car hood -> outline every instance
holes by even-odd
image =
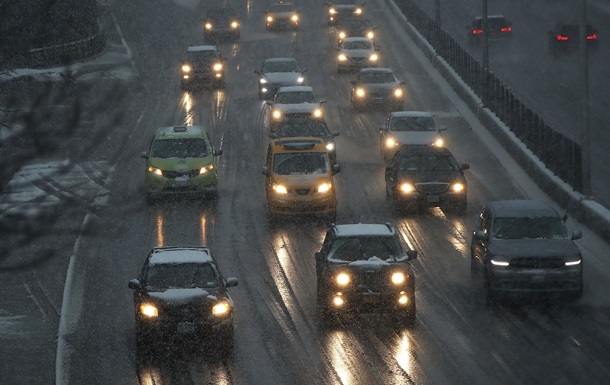
[[[217,299],[216,293],[217,289],[187,288],[181,288],[179,289],[169,289],[162,291],[150,291],[147,293],[149,298],[160,304],[179,305],[194,303],[202,303],[216,301]]]
[[[375,51],[374,50],[356,49],[358,50],[341,50],[341,54],[342,53],[349,57],[356,58],[367,58],[371,56]]]
[[[268,12],[268,15],[278,18],[289,18],[296,13],[297,13],[296,10],[295,11],[281,12]]]
[[[492,255],[496,255],[510,257],[556,257],[560,256],[567,257],[575,257],[580,255],[580,251],[571,239],[494,239],[489,242],[489,250]]]
[[[300,175],[274,175],[274,180],[275,182],[284,186],[289,189],[310,189],[318,186],[329,181],[329,174],[304,174]]]
[[[266,73],[264,77],[266,78],[269,83],[295,85],[299,84],[297,79],[303,75],[297,72],[288,72],[286,73],[282,72],[280,73]]]
[[[433,143],[440,135],[435,131],[388,131],[386,136],[394,138],[397,143],[402,144],[425,145],[429,145]]]
[[[284,113],[307,113],[322,107],[320,103],[299,103],[297,104],[275,104],[273,108],[280,110]]]
[[[408,181],[414,183],[451,183],[462,177],[458,171],[401,171],[398,174],[398,180],[403,181]]]
[[[149,158],[148,165],[162,170],[169,171],[185,171],[194,170],[213,163],[213,158],[212,156],[204,158],[170,158],[166,159],[162,158]]]

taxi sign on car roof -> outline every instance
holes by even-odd
[[[288,150],[305,150],[314,148],[315,146],[323,143],[322,139],[311,138],[306,139],[287,139],[277,140],[275,144],[282,146]]]

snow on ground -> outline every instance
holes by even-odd
[[[7,315],[3,312],[0,312],[0,342],[3,340],[15,339],[19,339],[25,337],[27,333],[24,332],[22,326],[25,320],[25,315],[13,316]]]

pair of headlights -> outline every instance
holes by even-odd
[[[140,313],[144,316],[148,318],[155,318],[159,316],[159,310],[154,304],[150,303],[144,303],[140,305]],[[217,316],[227,315],[231,308],[229,302],[223,301],[216,304],[212,307],[212,315]]]
[[[159,176],[163,176],[163,170],[150,166],[152,167],[148,167],[148,171],[153,174]],[[205,174],[206,173],[214,169],[214,165],[210,165],[199,168],[199,175]]]
[[[299,76],[297,79],[297,81],[300,85],[301,84],[304,82],[304,78],[303,76]],[[267,84],[268,82],[268,80],[264,78],[260,78],[259,82],[261,83],[259,84]]]
[[[298,22],[299,18],[300,17],[296,14],[293,14],[290,19],[294,22]],[[274,18],[271,16],[267,16],[267,22],[270,23],[274,21]]]
[[[364,98],[367,94],[366,90],[364,88],[360,88],[360,87],[355,90],[355,95],[360,98]],[[403,90],[400,88],[395,88],[392,93],[394,97],[399,98],[401,98],[403,95]]]
[[[283,114],[281,110],[276,109],[272,111],[272,116],[274,120],[281,120],[283,116]],[[323,117],[323,113],[322,109],[319,109],[319,108],[312,111],[311,116],[315,118],[321,118]]]
[[[387,137],[385,141],[385,147],[389,149],[391,149],[397,147],[401,144],[396,139],[392,137]],[[437,138],[432,144],[433,146],[438,147],[443,147],[444,145],[444,140],[441,138]]]
[[[213,68],[214,71],[221,71],[223,68],[223,64],[221,63],[214,63],[212,68]],[[187,73],[191,72],[192,68],[190,65],[183,65],[182,68],[181,68],[184,73]]]
[[[344,287],[350,284],[351,280],[351,277],[348,273],[342,272],[335,277],[335,281],[338,286]],[[390,281],[395,285],[401,285],[405,283],[407,279],[407,275],[402,272],[394,272],[390,277]]]
[[[347,61],[348,59],[347,55],[346,55],[342,53],[338,55],[338,61],[343,62]],[[375,53],[374,53],[369,56],[369,61],[373,62],[377,62],[379,58],[377,54]]]
[[[319,185],[315,190],[318,193],[326,193],[332,190],[332,185],[330,182],[326,182]],[[286,186],[274,183],[272,186],[273,191],[274,191],[278,194],[282,195],[288,193],[288,190]]]
[[[416,191],[415,185],[409,182],[403,182],[400,186],[400,191],[404,193],[411,193]],[[465,190],[465,186],[463,183],[459,182],[454,182],[456,183],[451,184],[450,189],[452,192],[459,193],[464,191]]]
[[[236,21],[232,21],[230,25],[232,29],[236,29],[239,27],[239,23]],[[205,29],[208,30],[212,30],[213,28],[213,24],[209,22],[208,21],[205,25]]]
[[[366,33],[366,37],[372,40],[374,37],[374,32],[370,31]],[[347,37],[347,33],[342,31],[338,35],[340,39],[343,39]]]
[[[490,261],[492,265],[500,267],[508,267],[510,264],[510,259],[503,257],[497,256],[490,260]],[[569,261],[565,261],[564,264],[567,267],[575,266],[580,265],[582,260],[580,258],[578,259]]]

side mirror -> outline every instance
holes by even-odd
[[[400,81],[401,86],[402,85],[405,85],[407,83],[405,82],[407,81],[404,80]]]
[[[574,230],[572,234],[572,235],[571,239],[574,240],[581,239],[582,237],[582,232],[579,230]]]
[[[336,48],[336,51],[340,51],[341,50],[338,46],[338,48]]]
[[[354,80],[352,81],[351,82],[352,85],[357,85],[357,81]]]
[[[441,126],[437,129],[440,131],[446,131],[447,129],[447,127],[445,126]]]
[[[375,46],[375,51],[379,51],[381,48],[381,46]]]
[[[268,176],[269,172],[268,174],[268,167],[264,166],[262,168],[262,174],[266,176]]]
[[[258,70],[254,70],[254,73],[260,76],[262,76],[260,72]]]
[[[338,164],[334,164],[332,168],[333,175],[334,174],[335,174],[340,172],[340,165]]]
[[[238,285],[238,281],[237,278],[233,277],[229,277],[231,278],[227,278],[226,281],[225,285],[227,288],[230,287],[234,287]]]
[[[334,132],[330,134],[334,137],[340,136],[340,133],[338,132]]]
[[[489,239],[489,235],[485,232],[481,230],[477,230],[473,233],[473,237],[476,239],[481,240],[487,240]]]
[[[466,163],[464,163],[460,165],[460,168],[462,171],[470,169],[470,165]]]
[[[418,252],[415,250],[409,250],[408,249],[407,254],[409,260],[413,260],[417,259],[418,256]]]
[[[276,133],[269,133],[269,135],[268,135],[270,139],[275,139],[279,138],[279,135]]]
[[[321,252],[315,252],[315,258],[316,262],[318,262],[323,263],[325,260],[325,255]]]
[[[387,126],[383,126],[378,128],[380,129],[378,130],[383,131],[388,131],[388,127]]]
[[[274,104],[274,102],[272,101],[268,101],[265,103],[269,106],[273,106]]]
[[[301,73],[304,73],[308,71],[308,69],[306,68],[304,69],[303,70],[302,68]]]
[[[139,289],[140,287],[140,283],[138,279],[133,279],[128,282],[128,287],[133,290],[135,289]]]
[[[223,154],[223,150],[221,149],[216,150],[214,152],[214,156],[219,156]]]
[[[326,100],[322,100],[318,103],[323,104],[327,103],[327,101]]]
[[[147,152],[141,152],[140,155],[140,157],[144,159],[148,159],[148,155]]]

